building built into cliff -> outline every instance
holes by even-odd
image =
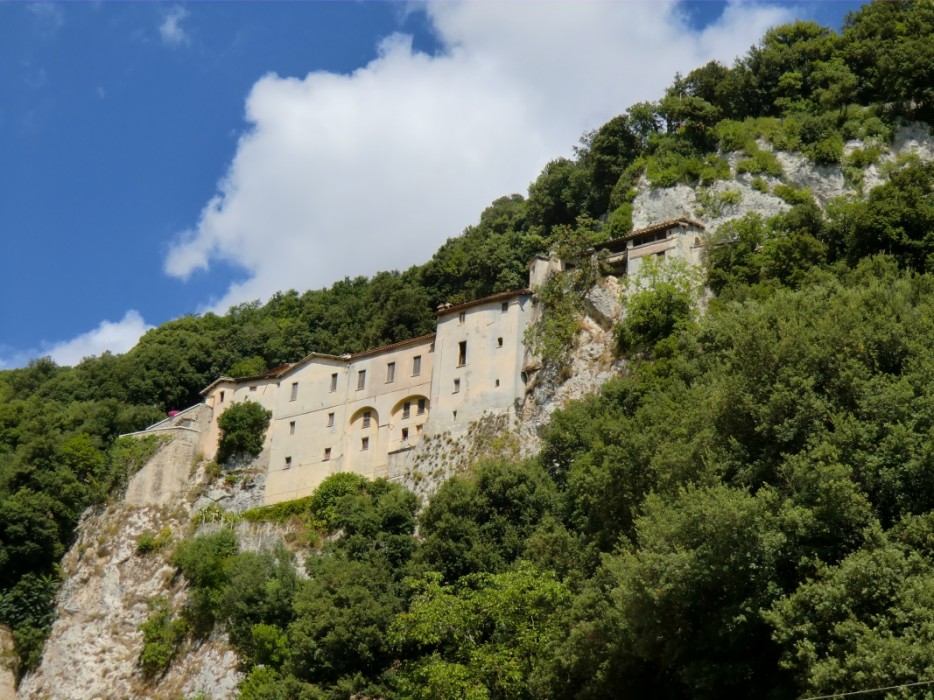
[[[273,413],[267,436],[268,472],[265,484],[265,503],[273,503],[308,495],[330,474],[347,471],[373,478],[394,475],[393,464],[404,461],[404,454],[415,447],[428,429],[437,432],[463,425],[486,412],[513,409],[523,398],[522,368],[526,360],[522,335],[531,318],[531,289],[502,293],[459,305],[447,305],[438,310],[436,333],[349,355],[338,356],[312,353],[301,360],[256,377],[217,379],[201,393],[213,415],[209,429],[204,431],[201,449],[207,458],[215,455],[219,434],[216,418],[233,403],[252,399]]]
[[[210,459],[216,454],[219,436],[218,417],[235,402],[255,401],[273,413],[263,449],[266,474],[263,502],[269,504],[307,496],[329,475],[339,472],[354,472],[370,478],[400,476],[410,452],[428,435],[463,432],[471,422],[491,414],[519,415],[525,398],[529,367],[536,366],[524,342],[525,330],[540,312],[533,304],[533,290],[565,266],[553,256],[535,256],[529,266],[530,288],[501,293],[458,305],[444,304],[437,310],[437,332],[354,354],[338,355],[311,353],[301,360],[253,377],[219,378],[203,390],[204,402],[144,431],[176,430],[197,431],[200,452]],[[679,218],[639,230],[599,245],[616,274],[634,275],[646,256],[681,258],[691,264],[700,264],[703,225]]]

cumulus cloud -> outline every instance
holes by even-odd
[[[245,103],[249,130],[240,138],[233,160],[196,224],[177,236],[163,265],[167,273],[183,279],[221,259],[247,269],[248,276],[210,304],[216,311],[287,288],[306,289],[326,285],[342,277],[404,267],[426,260],[441,242],[477,220],[479,212],[497,196],[524,191],[548,160],[567,153],[583,132],[596,127],[639,100],[657,99],[676,71],[685,72],[714,58],[729,63],[757,40],[768,26],[790,19],[793,7],[748,3],[731,3],[718,21],[702,31],[691,30],[675,1],[661,2],[492,3],[452,2],[428,4],[424,9],[444,50],[434,57],[414,51],[408,36],[394,35],[382,41],[377,59],[348,76],[316,71],[301,79],[268,74],[254,85]]]
[[[188,44],[191,38],[182,25],[182,21],[189,15],[188,11],[179,6],[174,6],[168,11],[159,27],[159,33],[164,43],[170,46],[175,47]]]
[[[119,322],[103,321],[94,329],[67,341],[47,345],[41,354],[50,356],[57,364],[70,366],[79,363],[83,358],[101,354],[106,351],[122,353],[132,348],[143,334],[153,326],[147,325],[137,310],[129,310]]]

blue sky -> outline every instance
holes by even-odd
[[[218,310],[286,288],[321,288],[340,278],[421,263],[448,237],[459,234],[495,196],[524,191],[546,161],[569,153],[578,136],[639,100],[657,98],[677,69],[684,72],[713,58],[730,62],[774,23],[804,16],[837,27],[855,2],[499,2],[453,2],[425,6],[386,2],[0,3],[0,368],[22,365],[31,357],[46,354],[67,365],[88,354],[127,350],[146,328],[187,313]]]

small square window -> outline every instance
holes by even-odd
[[[419,376],[421,371],[421,357],[422,356],[418,355],[413,357],[413,363],[412,376]]]
[[[327,428],[328,427],[333,427],[335,423],[335,413],[332,412],[328,414]]]
[[[291,386],[291,390],[290,401],[294,401],[297,399],[298,389],[298,383],[294,382]]]
[[[358,383],[357,390],[362,390],[365,388],[366,374],[366,370],[360,370],[358,373]]]
[[[289,432],[290,436],[295,434],[296,422],[294,421],[290,421],[289,424]]]
[[[292,458],[291,456],[287,456],[285,457],[284,468],[286,469],[290,468],[292,464]]]
[[[416,434],[418,435],[422,435],[423,431],[423,424],[421,424],[416,426]]]
[[[425,413],[426,407],[426,399],[418,399],[418,415],[422,415]]]
[[[324,453],[323,460],[328,462],[331,458],[331,449],[332,448],[328,447],[324,449]]]
[[[333,372],[331,375],[330,387],[330,391],[333,392],[337,391],[338,374]]]
[[[361,441],[361,451],[365,451],[369,449],[369,439],[368,437],[364,437]]]
[[[498,337],[497,340],[497,347],[499,348],[503,347],[503,339],[502,337]]]
[[[509,304],[509,302],[502,302],[501,307],[501,311],[504,313],[508,312]]]
[[[460,388],[461,384],[460,379],[454,379],[453,386],[453,392],[451,393],[456,393],[460,392]]]
[[[363,415],[362,428],[369,428],[371,424],[371,411],[364,411]]]
[[[387,364],[387,373],[386,382],[388,383],[394,381],[395,371],[396,366],[395,362],[391,362]]]
[[[405,402],[403,408],[402,418],[407,420],[410,416],[411,408],[411,402]]]
[[[255,385],[253,385],[249,387],[249,391],[251,392],[255,392],[257,390],[257,386]]]

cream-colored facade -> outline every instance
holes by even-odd
[[[295,364],[274,370],[263,376],[236,380],[220,378],[204,390],[205,404],[214,410],[210,428],[203,433],[201,448],[206,457],[215,456],[219,434],[216,418],[233,403],[254,399],[273,413],[266,439],[267,471],[264,500],[267,504],[308,496],[330,473],[353,472],[371,478],[390,475],[390,463],[397,463],[429,433],[459,428],[486,412],[513,409],[525,394],[521,373],[526,351],[521,339],[531,314],[531,290],[518,290],[439,310],[437,333],[352,355],[337,356],[314,353]]]
[[[368,477],[395,476],[413,448],[427,435],[466,430],[471,422],[489,413],[519,413],[526,392],[524,368],[535,365],[523,341],[526,328],[537,319],[530,288],[499,294],[456,306],[444,305],[438,311],[436,333],[352,355],[339,356],[313,353],[294,364],[282,366],[255,378],[220,378],[204,390],[204,405],[211,409],[210,426],[201,432],[200,447],[205,457],[215,456],[219,435],[217,419],[232,403],[254,400],[273,413],[263,455],[267,470],[263,502],[269,504],[309,495],[330,473],[353,472]],[[638,230],[597,247],[617,273],[636,276],[646,258],[682,259],[693,266],[701,263],[704,226],[688,219],[676,219]],[[530,285],[534,288],[565,268],[563,262],[554,257],[536,256],[530,263]]]

